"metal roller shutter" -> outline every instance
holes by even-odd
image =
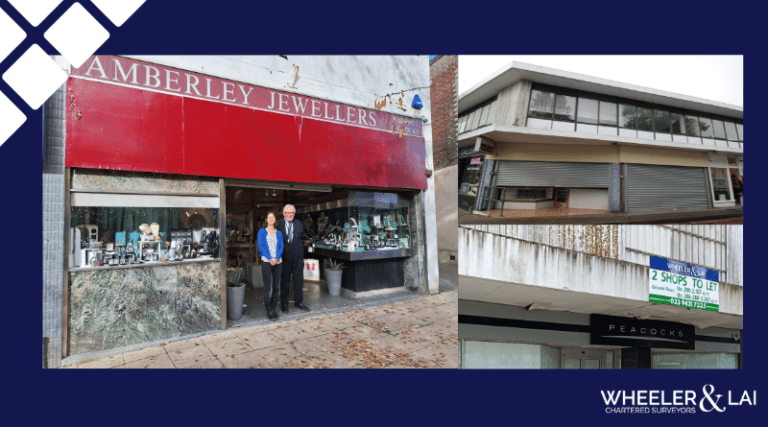
[[[648,165],[626,164],[626,212],[684,209],[699,209],[708,208],[709,204],[706,168]]]
[[[610,164],[592,163],[557,162],[519,161],[500,161],[496,178],[495,186],[556,186],[574,188],[608,188],[610,180]]]

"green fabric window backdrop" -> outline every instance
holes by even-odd
[[[187,210],[180,208],[131,208],[97,207],[92,208],[72,207],[71,218],[71,227],[76,227],[87,224],[95,224],[99,226],[99,234],[110,242],[114,241],[115,233],[125,231],[127,235],[134,231],[139,231],[139,226],[144,223],[149,224],[155,222],[159,224],[161,233],[164,233],[164,241],[170,241],[170,230],[182,227],[181,215]]]

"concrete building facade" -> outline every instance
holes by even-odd
[[[588,369],[706,369],[743,367],[743,225],[462,225],[459,230],[460,264],[459,319],[460,363],[463,368]]]
[[[743,107],[522,63],[512,63],[461,95],[459,99],[459,204],[464,211],[499,209],[503,205],[504,209],[588,209],[596,213],[695,210],[740,206],[743,200]]]
[[[430,61],[430,71],[431,83],[430,90],[432,106],[433,151],[436,194],[438,234],[438,254],[440,262],[457,263],[457,256],[458,218],[456,189],[458,185],[457,135],[458,111],[458,58],[454,55],[439,55]]]
[[[245,267],[249,284],[258,287],[261,279],[254,232],[263,226],[267,210],[281,214],[284,203],[293,203],[304,228],[305,257],[320,258],[317,279],[325,280],[323,259],[343,259],[348,264],[341,283],[346,296],[399,289],[424,294],[436,294],[439,288],[435,187],[433,169],[429,62],[427,56],[93,56],[77,69],[58,56],[55,61],[70,75],[68,81],[45,103],[44,202],[44,366],[57,367],[70,356],[84,357],[94,352],[228,328],[227,271],[233,267]],[[142,222],[160,227],[160,231],[137,231]],[[129,242],[136,252],[123,250]]]

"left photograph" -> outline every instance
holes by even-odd
[[[455,65],[450,79],[445,72],[456,57],[400,56],[93,56],[76,68],[60,57],[51,57],[69,78],[44,105],[43,367],[52,368],[454,368],[458,367],[458,280],[456,258],[456,148]],[[453,213],[453,227],[443,227],[445,218],[444,209]],[[441,79],[434,79],[436,65],[441,67]],[[442,236],[438,229],[453,231],[453,236]]]

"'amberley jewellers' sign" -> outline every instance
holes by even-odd
[[[717,271],[669,260],[662,258],[650,256],[649,301],[689,308],[693,308],[714,311],[719,311],[719,272]]]
[[[592,314],[590,318],[590,343],[602,345],[617,345],[637,347],[654,348],[695,349],[695,330],[694,326],[680,323],[651,320],[641,320],[632,318]]]
[[[72,68],[71,76],[115,84],[126,85],[144,89],[256,109],[349,125],[397,133],[402,135],[422,136],[422,124],[419,119],[400,116],[376,110],[357,107],[232,81],[206,75],[115,56],[93,56],[78,68]]]

